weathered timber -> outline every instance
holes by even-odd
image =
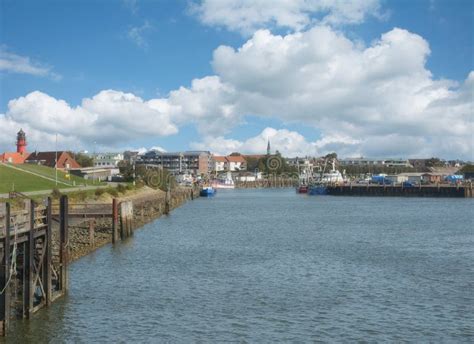
[[[46,255],[43,270],[44,268],[44,279],[46,296],[46,305],[50,306],[52,302],[52,268],[52,201],[50,197],[48,197],[47,204],[47,216],[46,239]]]
[[[0,286],[3,290],[0,296],[0,335],[5,336],[9,325],[10,309],[10,286],[9,288],[10,280],[10,263],[11,265],[10,258],[10,204],[6,202],[3,206],[3,212],[5,215],[4,221],[5,235],[3,242],[3,254],[0,273]]]
[[[68,200],[67,196],[63,195],[60,200],[60,277],[60,288],[62,294],[66,294],[68,287],[68,271],[67,267],[68,263]]]

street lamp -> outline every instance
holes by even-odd
[[[95,184],[95,175],[96,159],[96,143],[98,142],[94,141],[93,144],[94,144],[93,147],[93,173],[92,171],[93,184]]]
[[[57,188],[58,182],[58,173],[57,169],[58,161],[58,151],[57,147],[58,141],[58,135],[56,132],[55,149],[55,184]]]

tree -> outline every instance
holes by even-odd
[[[118,168],[119,166],[120,173],[123,177],[125,181],[133,181],[133,165],[128,161],[123,160],[118,163]]]
[[[429,167],[440,167],[444,166],[444,164],[439,158],[433,157],[426,161],[426,166]]]
[[[70,155],[72,155],[78,164],[82,167],[92,167],[94,163],[94,162],[93,158],[85,154],[81,153],[74,153],[70,152]]]
[[[249,171],[253,171],[258,168],[259,162],[260,161],[256,158],[252,157],[248,157],[246,158],[247,166],[247,170]]]
[[[337,159],[337,153],[333,152],[328,154],[325,157],[325,159],[331,160],[333,159]]]

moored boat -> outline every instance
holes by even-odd
[[[314,186],[310,186],[308,192],[309,195],[326,195],[327,193],[327,187],[324,185],[312,185]]]
[[[301,186],[297,187],[297,193],[308,193],[308,186],[306,185],[299,185]]]
[[[212,187],[216,189],[234,189],[235,187],[234,180],[233,182],[232,176],[230,172],[228,172],[225,177],[221,177],[217,179],[215,179],[212,183]]]
[[[203,197],[207,197],[212,196],[216,193],[216,189],[210,186],[206,187],[203,187],[200,192],[200,196]]]

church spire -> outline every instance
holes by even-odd
[[[267,155],[271,155],[271,148],[270,141],[268,138],[267,149]]]

